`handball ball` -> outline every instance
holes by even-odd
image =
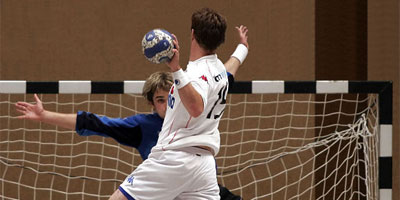
[[[142,47],[143,53],[148,60],[156,64],[170,61],[174,54],[173,52],[174,46],[173,41],[173,37],[168,31],[161,29],[154,29],[145,34],[142,41]]]

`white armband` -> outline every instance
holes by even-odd
[[[243,44],[239,44],[234,52],[231,56],[232,57],[234,57],[238,59],[240,63],[241,64],[242,64],[247,56],[248,52],[248,48]]]
[[[177,71],[172,73],[173,74],[174,82],[177,88],[178,89],[179,89],[187,85],[190,81],[188,77],[185,72],[181,69]]]

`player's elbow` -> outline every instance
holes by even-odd
[[[192,93],[188,93],[190,95],[187,95],[187,93],[182,93],[184,92],[179,91],[181,96],[181,99],[188,113],[193,117],[197,117],[201,115],[204,109],[204,106],[202,97],[196,92]],[[191,91],[195,91],[194,89]]]
[[[192,105],[189,109],[189,111],[188,109],[190,115],[195,118],[201,115],[204,110],[204,109],[203,105],[199,106],[200,105]]]

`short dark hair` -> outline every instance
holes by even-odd
[[[226,19],[215,11],[209,8],[203,8],[193,13],[192,18],[192,25],[191,27],[194,31],[194,36],[197,41],[201,47],[208,51],[212,51],[216,50],[218,46],[225,42],[225,33],[227,26]]]

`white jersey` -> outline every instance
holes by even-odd
[[[218,59],[216,54],[205,56],[194,61],[190,61],[186,70],[186,74],[189,78],[191,83],[194,88],[202,97],[204,105],[204,110],[202,114],[195,118],[190,116],[183,104],[180,98],[177,88],[173,85],[169,93],[167,110],[162,129],[159,135],[158,143],[152,151],[179,149],[186,147],[201,146],[207,146],[213,150],[214,156],[218,153],[220,145],[220,135],[218,129],[219,121],[225,108],[226,102],[226,97],[228,90],[228,80],[226,70],[222,62]]]

